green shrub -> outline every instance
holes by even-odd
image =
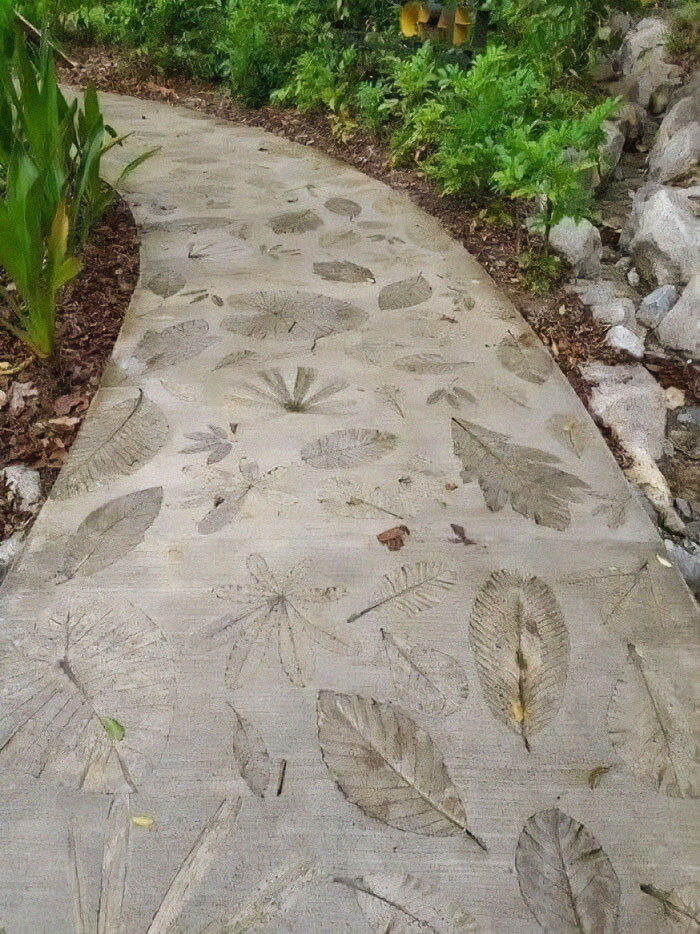
[[[696,60],[700,60],[700,2],[696,0],[685,3],[673,14],[668,42],[668,48],[672,55],[691,57]]]

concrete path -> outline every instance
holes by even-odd
[[[0,669],[0,926],[9,934],[230,934],[234,932],[506,934],[644,934],[697,930],[700,862],[699,635],[697,608],[664,557],[658,536],[572,390],[513,308],[474,261],[429,218],[385,187],[315,152],[265,134],[156,104],[107,97],[111,122],[134,135],[120,160],[154,144],[163,150],[135,176],[128,194],[143,230],[142,277],[106,378],[23,557],[3,588]]]

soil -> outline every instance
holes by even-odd
[[[79,276],[66,290],[61,300],[57,316],[57,334],[61,352],[55,364],[41,361],[30,354],[24,345],[5,330],[0,328],[0,391],[6,398],[0,410],[0,467],[19,462],[40,472],[43,497],[48,494],[99,384],[138,278],[139,268],[139,236],[131,211],[122,199],[117,199],[94,230],[82,255],[83,269]],[[29,525],[31,514],[19,512],[8,490],[0,484],[0,540]]]

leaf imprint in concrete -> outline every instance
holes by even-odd
[[[302,448],[301,453],[302,460],[311,466],[320,469],[351,469],[378,460],[392,450],[397,442],[396,436],[390,433],[373,429],[352,428],[340,430],[324,436]]]
[[[263,739],[254,725],[234,709],[233,705],[228,703],[232,713],[233,725],[232,737],[233,757],[241,776],[248,786],[252,793],[263,798],[271,780],[271,765],[267,749]]]
[[[367,314],[348,302],[319,294],[296,291],[274,291],[235,295],[229,298],[228,304],[236,309],[255,312],[251,315],[232,315],[221,322],[224,329],[261,341],[267,338],[297,340],[315,340],[360,327],[367,319]]]
[[[275,368],[258,371],[259,386],[250,382],[243,384],[243,394],[236,394],[231,397],[233,401],[241,404],[267,408],[285,413],[293,413],[330,414],[341,411],[340,407],[327,404],[327,400],[344,390],[347,385],[346,380],[338,379],[318,385],[318,374],[315,369],[307,367],[297,367],[294,379],[288,384],[281,372]]]
[[[427,733],[396,706],[369,697],[321,691],[318,702],[319,741],[324,762],[339,787],[350,801],[370,816],[403,831],[436,836],[464,835],[484,850],[486,846],[468,829],[466,813],[458,792],[450,777],[439,750]]]
[[[570,650],[568,632],[559,605],[547,584],[535,577],[525,578],[507,571],[496,571],[476,596],[470,619],[470,639],[485,700],[494,717],[521,736],[529,752],[531,736],[547,727],[561,708],[566,685]]]
[[[546,934],[619,934],[620,883],[609,859],[596,839],[585,826],[555,808],[534,814],[525,824],[518,840],[515,861],[520,890],[528,907]]]
[[[700,929],[700,882],[696,881],[672,889],[667,891],[650,884],[642,884],[640,888],[642,892],[656,899],[663,907],[666,923],[665,934],[696,934]]]
[[[503,339],[497,349],[497,356],[502,366],[523,380],[538,384],[544,383],[552,373],[554,369],[552,358],[540,344],[536,336],[531,331],[526,331],[517,338],[511,335]]]
[[[432,287],[421,273],[416,276],[389,284],[381,290],[378,298],[378,302],[380,310],[395,310],[413,307],[426,301],[432,296]]]
[[[455,659],[445,653],[432,648],[416,646],[401,638],[381,629],[383,642],[394,686],[401,701],[407,706],[429,716],[447,716],[457,711],[468,697],[468,685],[465,672]]]
[[[636,777],[672,797],[700,797],[700,761],[698,754],[700,730],[697,713],[677,696],[668,674],[661,674],[638,648],[630,644],[628,648],[628,661],[625,672],[616,684],[608,711],[608,725],[611,741],[623,761]]]
[[[152,370],[157,371],[171,367],[198,354],[216,342],[214,337],[209,336],[209,325],[204,319],[195,319],[168,327],[161,331],[147,331],[136,346],[132,358],[127,365],[127,372],[138,373]]]
[[[421,375],[428,374],[449,374],[460,370],[470,365],[470,361],[453,361],[445,358],[442,354],[428,352],[404,357],[394,361],[394,367],[407,372]]]
[[[338,215],[348,217],[351,221],[362,212],[362,207],[356,202],[346,198],[340,197],[335,197],[327,200],[324,205],[329,211]]]
[[[353,879],[335,878],[335,882],[345,886],[353,892],[360,908],[373,934],[456,934],[479,934],[476,922],[462,907],[453,903],[445,904],[444,895],[417,877],[407,874],[376,873]]]
[[[367,268],[348,261],[333,261],[331,262],[318,262],[314,263],[313,268],[315,274],[326,280],[354,284],[368,282],[374,282],[375,278],[371,270]]]
[[[0,750],[6,764],[76,789],[105,793],[136,789],[159,757],[168,737],[173,711],[175,676],[170,650],[158,626],[141,611],[127,602],[113,608],[92,597],[90,602],[40,622],[0,655]]]
[[[318,229],[323,223],[320,217],[310,210],[300,210],[302,211],[288,212],[277,215],[271,218],[268,223],[275,234],[289,234],[302,233]]]
[[[77,576],[89,576],[107,567],[121,559],[143,541],[146,533],[160,512],[163,495],[163,487],[154,487],[116,498],[97,508],[87,516],[66,543],[64,561],[56,577],[57,583],[63,583]]]
[[[185,438],[194,442],[182,449],[180,453],[192,454],[197,453],[208,453],[206,463],[210,465],[218,463],[227,457],[234,447],[236,425],[229,425],[228,429],[210,424],[207,431],[198,431],[185,434]]]
[[[401,567],[385,575],[382,579],[377,592],[369,604],[349,617],[347,622],[351,623],[370,613],[378,612],[386,618],[399,620],[407,616],[414,616],[441,603],[456,583],[457,577],[453,571],[437,563],[429,561],[422,561],[413,565]]]
[[[161,410],[140,391],[138,396],[101,411],[98,416],[88,419],[71,450],[71,455],[52,490],[52,497],[63,499],[94,491],[112,478],[133,474],[154,457],[162,447],[168,435],[168,424]]]
[[[325,604],[339,599],[345,591],[331,586],[315,587],[308,582],[308,562],[302,562],[281,575],[275,574],[261,555],[249,555],[246,564],[252,582],[248,588],[224,588],[217,592],[222,599],[232,600],[239,606],[235,613],[224,618],[219,627],[220,632],[236,631],[236,639],[228,659],[226,683],[233,690],[238,689],[256,672],[266,653],[271,635],[275,633],[280,664],[292,684],[302,687],[310,683],[315,674],[318,648],[335,653],[345,653],[349,648],[347,640],[331,630],[326,623],[318,620],[317,613],[309,612],[312,605]]]
[[[588,490],[587,483],[553,465],[559,462],[557,457],[541,450],[516,444],[508,440],[506,436],[461,419],[452,418],[452,434],[455,455],[462,461],[461,477],[464,483],[478,481],[488,508],[494,512],[500,511],[507,502],[515,511],[539,524],[561,531],[565,530],[571,523],[570,504],[580,502],[580,492]]]

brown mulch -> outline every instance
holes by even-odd
[[[139,264],[139,236],[131,211],[123,200],[117,199],[92,233],[82,256],[83,270],[63,295],[57,315],[57,334],[61,349],[60,358],[54,365],[34,358],[21,342],[0,327],[0,391],[7,397],[0,411],[0,467],[19,462],[40,471],[44,496],[48,493],[74,439],[102,376],[138,278]],[[27,525],[31,516],[19,514],[6,489],[0,489],[0,540]],[[8,363],[15,372],[4,376],[2,363]]]

